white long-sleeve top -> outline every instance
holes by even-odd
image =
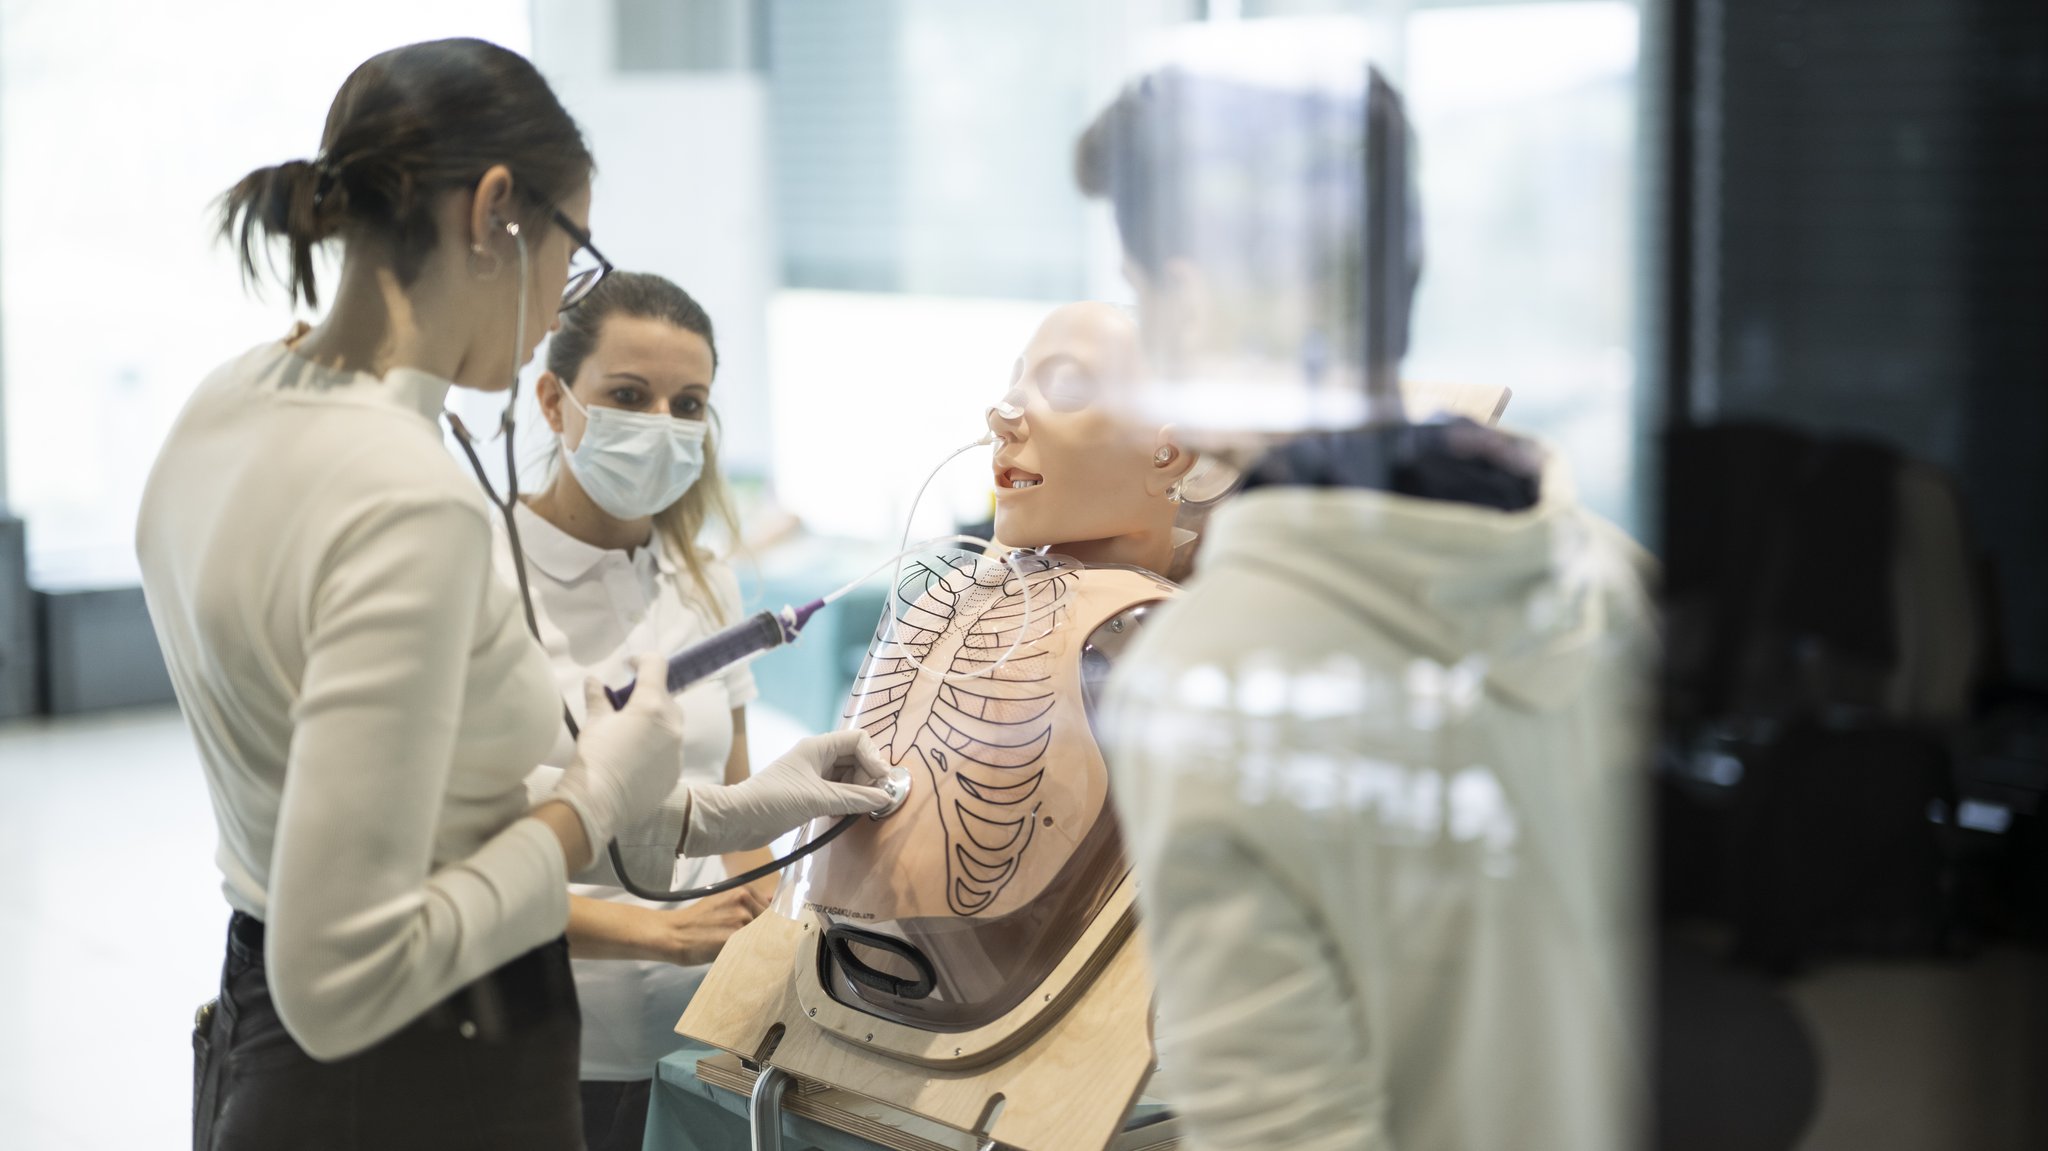
[[[382,377],[328,370],[271,342],[221,366],[201,384],[174,425],[145,487],[136,540],[150,612],[208,781],[219,831],[217,858],[228,903],[267,922],[265,962],[271,991],[284,1026],[314,1058],[341,1059],[394,1033],[451,992],[564,931],[568,915],[563,852],[554,834],[529,813],[524,777],[554,746],[561,708],[546,657],[526,632],[517,598],[492,572],[490,506],[443,447],[436,422],[449,382],[410,368]]]

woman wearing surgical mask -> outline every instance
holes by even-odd
[[[504,392],[561,310],[573,308],[606,271],[590,237],[591,157],[574,123],[528,60],[482,40],[415,43],[374,56],[350,75],[333,101],[314,157],[253,170],[222,197],[222,229],[253,276],[273,240],[287,250],[290,297],[316,308],[316,250],[338,247],[340,276],[320,322],[230,358],[199,384],[167,437],[144,490],[136,541],[150,612],[211,793],[229,922],[219,997],[196,1018],[193,1146],[211,1151],[478,1148],[570,1151],[583,1145],[577,1084],[578,1009],[566,950],[567,880],[651,811],[666,813],[685,852],[701,855],[759,846],[814,816],[879,808],[886,792],[822,779],[831,762],[787,760],[740,785],[676,788],[685,716],[663,692],[638,691],[620,713],[594,707],[553,789],[536,803],[524,779],[559,740],[560,688],[513,592],[491,570],[491,507],[445,449],[436,423],[451,387]],[[660,658],[638,661],[641,682],[659,682]],[[882,774],[864,752],[857,778]]]
[[[536,387],[542,414],[558,440],[547,485],[514,510],[540,635],[566,699],[579,700],[578,686],[592,675],[618,686],[634,676],[632,652],[683,648],[740,618],[735,573],[697,540],[712,518],[733,524],[708,420],[718,353],[710,318],[687,292],[657,275],[616,271],[560,321]],[[608,875],[606,881],[573,886],[568,937],[583,1015],[581,1067],[585,1136],[591,1151],[641,1147],[654,1063],[682,1043],[672,1028],[723,942],[762,909],[762,895],[746,887],[678,907],[632,897]],[[750,670],[743,665],[696,683],[678,698],[685,717],[681,762],[683,785],[738,783],[749,776],[745,707],[757,694]],[[634,880],[662,889],[697,888],[766,861],[766,853],[680,860],[653,820],[620,836],[628,856]],[[496,562],[509,587],[518,579],[508,538],[500,529]],[[552,762],[567,762],[574,749],[564,728]],[[544,792],[555,772],[544,768],[533,781]]]

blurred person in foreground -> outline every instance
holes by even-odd
[[[1077,147],[1078,181],[1113,206],[1154,372],[1131,399],[1135,414],[1170,415],[1187,441],[1245,466],[1245,490],[1215,516],[1190,589],[1119,663],[1108,706],[1113,793],[1141,882],[1142,922],[1158,977],[1159,1080],[1153,1088],[1183,1114],[1195,1148],[1613,1151],[1636,1144],[1644,1079],[1636,940],[1637,796],[1652,629],[1640,551],[1575,501],[1561,460],[1536,442],[1463,421],[1407,422],[1396,379],[1422,254],[1406,113],[1347,25],[1200,28],[1100,113]]]

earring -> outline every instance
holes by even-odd
[[[1184,503],[1183,482],[1176,479],[1165,494],[1169,502],[1177,505]]]
[[[1174,449],[1170,446],[1162,446],[1155,454],[1155,462],[1160,465],[1164,465],[1171,462],[1175,454]]]
[[[475,242],[472,247],[469,257],[469,268],[474,278],[487,281],[495,278],[500,268],[500,258],[494,253],[487,252],[481,242]],[[482,264],[485,256],[490,260],[487,268]]]

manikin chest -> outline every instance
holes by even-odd
[[[1108,776],[1088,715],[1091,683],[1107,666],[1108,635],[1120,643],[1144,606],[1173,594],[1173,585],[1133,569],[1090,569],[1062,560],[1024,580],[1002,562],[962,558],[928,561],[904,574],[855,684],[846,714],[849,725],[865,729],[888,761],[913,773],[911,800],[888,820],[856,826],[792,871],[778,902],[787,913],[814,912],[827,920],[843,970],[826,984],[838,999],[859,998],[862,1008],[940,1029],[967,1026],[1012,1007],[1073,945],[1128,870],[1108,797]]]

